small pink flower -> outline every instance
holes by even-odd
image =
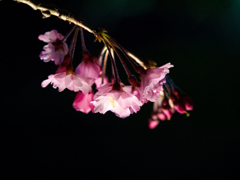
[[[162,85],[166,82],[165,77],[168,72],[169,74],[169,68],[173,67],[174,66],[169,63],[157,68],[149,69],[146,70],[146,74],[141,74],[141,78],[142,96],[142,101],[143,103],[146,99],[150,101],[155,102],[159,97],[161,91],[163,90]]]
[[[132,94],[131,93],[131,86],[126,86],[122,88],[123,89],[118,91],[116,90],[112,90],[112,83],[110,83],[100,87],[98,92],[94,95],[94,101],[90,102],[94,105],[94,112],[96,113],[98,112],[104,114],[109,110],[115,113],[118,117],[123,118],[124,118],[135,112],[135,113],[140,110],[140,106],[142,106],[142,104],[138,99],[137,97]]]
[[[98,59],[93,56],[87,51],[83,51],[83,59],[81,63],[79,64],[75,70],[76,74],[80,75],[84,77],[88,77],[93,79],[95,80],[100,77],[99,76],[101,71],[101,69],[98,63]]]
[[[42,60],[45,62],[49,62],[50,60],[54,61],[56,65],[60,65],[62,62],[64,58],[64,57],[68,52],[68,47],[66,43],[62,41],[64,37],[63,35],[54,30],[47,32],[43,35],[39,35],[38,39],[47,43],[49,43],[43,47],[44,51],[41,52],[39,56],[41,60]]]
[[[79,91],[76,96],[73,103],[73,107],[78,111],[80,111],[87,114],[88,113],[91,111],[94,112],[94,108],[93,104],[89,103],[92,101],[93,101],[93,93],[92,91],[88,93],[84,94],[80,91]]]
[[[59,92],[63,91],[66,88],[75,92],[80,91],[81,91],[85,94],[91,91],[92,89],[90,85],[88,84],[92,84],[92,80],[90,78],[86,78],[79,75],[69,74],[65,73],[67,72],[61,72],[63,73],[58,73],[54,75],[53,74],[48,76],[48,79],[43,81],[41,85],[44,89],[49,83],[53,84],[53,88],[57,88],[58,87]]]

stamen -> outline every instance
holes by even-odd
[[[115,108],[114,104],[114,100],[111,96],[109,99],[109,100],[113,107],[114,108]]]
[[[190,115],[191,114],[187,112],[187,111],[183,112],[185,113],[188,118]]]

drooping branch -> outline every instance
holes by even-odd
[[[36,10],[40,10],[43,15],[44,18],[47,18],[51,16],[55,16],[62,20],[67,21],[76,25],[83,28],[84,29],[93,34],[96,36],[97,36],[95,30],[94,30],[83,24],[83,22],[77,20],[77,19],[70,15],[69,11],[68,14],[63,14],[67,12],[64,10],[62,10],[56,7],[53,7],[53,8],[49,6],[49,7],[45,5],[45,6],[41,4],[33,3],[32,1],[28,0],[13,0],[15,1],[26,4],[32,8],[32,9]]]

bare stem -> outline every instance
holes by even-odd
[[[86,47],[83,33],[83,28],[79,29],[81,30],[81,39],[83,51],[86,51]]]
[[[65,42],[69,36],[73,31],[76,27],[76,24],[65,36],[62,41]]]
[[[71,46],[70,53],[69,51],[70,59],[70,63],[72,63],[73,58],[75,50],[77,38],[79,29],[77,28],[75,31],[73,38],[73,39],[70,46]]]
[[[103,55],[107,49],[107,48],[108,47],[104,46],[99,56],[98,57],[98,63],[101,67],[102,63]]]
[[[124,68],[126,73],[127,73],[128,77],[132,76],[131,75],[131,74],[125,63],[118,52],[117,51],[114,47],[112,47],[115,52],[119,58]]]
[[[132,63],[132,61],[128,58],[131,57],[134,61],[135,59],[136,64],[137,63],[145,69],[147,69],[147,68],[141,60],[131,53],[124,48],[117,42],[115,41],[117,40],[111,39],[112,40],[112,44],[116,47],[120,49],[124,54],[126,57],[126,59],[127,57],[129,61],[133,66],[136,65]]]
[[[120,82],[119,76],[116,65],[115,60],[114,60],[112,55],[108,44],[106,44],[107,48],[109,52],[109,54],[111,61],[114,74],[114,83],[115,83],[119,84]]]
[[[59,12],[59,8],[56,8],[56,6],[53,10],[53,8],[44,7],[43,5],[31,2],[30,0],[13,0],[15,1],[26,4],[32,8],[32,9],[36,10],[40,10],[43,15],[44,19],[45,18],[52,16],[50,15],[55,16],[62,20],[67,21],[76,25],[83,28],[84,29],[93,34],[96,36],[97,36],[96,32],[85,25],[81,22],[77,20],[69,14],[64,14]]]
[[[107,51],[106,51],[104,59],[104,61],[103,65],[101,79],[102,77],[102,82],[103,84],[104,80],[106,72],[106,68],[108,56],[109,52]]]

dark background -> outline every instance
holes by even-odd
[[[95,28],[103,28],[122,45],[139,57],[146,60],[150,59],[156,61],[160,66],[170,61],[174,66],[170,71],[170,76],[179,87],[191,97],[194,103],[194,109],[189,117],[175,113],[171,121],[161,122],[157,128],[153,130],[148,129],[148,122],[152,109],[152,103],[145,104],[137,114],[133,114],[125,119],[120,119],[110,112],[104,115],[91,113],[87,114],[75,111],[71,106],[76,93],[65,90],[61,93],[49,86],[44,89],[40,87],[41,82],[57,70],[53,62],[45,63],[39,59],[39,55],[45,43],[38,40],[38,35],[56,28],[60,33],[65,34],[71,29],[71,25],[54,17],[43,19],[41,13],[33,10],[26,5],[8,0],[3,0],[0,4],[0,60],[1,74],[0,78],[1,88],[1,148],[2,152],[1,163],[4,167],[1,174],[1,179],[75,179],[91,179],[115,178],[124,179],[239,179],[239,147],[240,132],[239,112],[240,18],[240,4],[238,0],[165,0],[161,1],[153,0],[139,1],[117,0],[111,1],[103,0],[99,1],[95,0],[79,1],[41,0],[42,3],[52,3],[58,7],[71,11],[76,17],[84,19],[87,24]],[[94,41],[94,36],[85,31],[85,37],[87,48],[93,55],[97,56],[103,45]],[[78,43],[74,60],[76,66],[81,60],[81,44]],[[126,77],[123,70],[119,67],[123,82]]]

